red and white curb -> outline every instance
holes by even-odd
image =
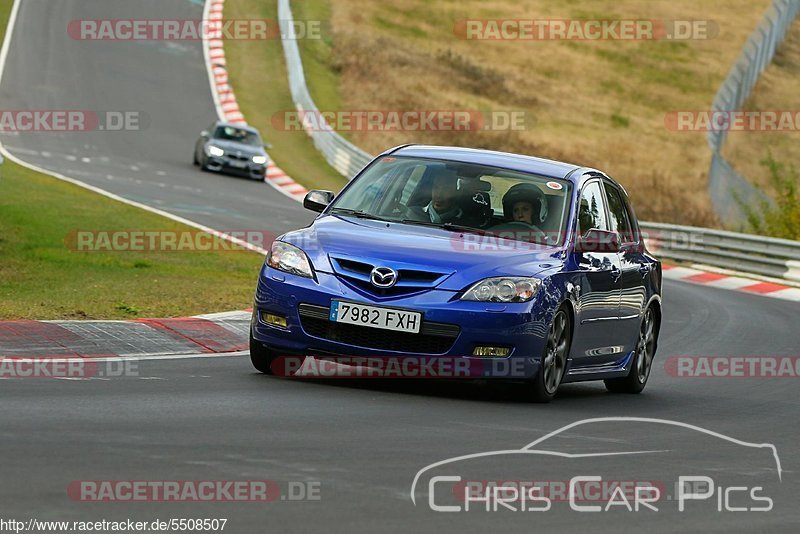
[[[212,93],[219,118],[228,122],[239,124],[246,124],[246,120],[238,105],[235,94],[229,80],[224,49],[224,44],[220,30],[220,35],[204,36],[204,52],[207,65]],[[271,160],[265,176],[265,181],[277,190],[292,199],[301,202],[308,191],[305,187],[295,181]],[[206,0],[204,18],[214,23],[223,21],[224,0]]]
[[[662,268],[663,278],[718,288],[792,301],[800,301],[800,288],[793,287],[768,281],[761,281],[743,277],[701,270],[694,268],[663,264]]]
[[[97,320],[63,321],[43,321],[25,320],[0,322],[0,359],[40,358],[44,359],[61,358],[81,358],[148,357],[189,354],[216,354],[233,353],[247,349],[251,311],[237,311],[207,315],[164,319],[144,319],[125,321]]]

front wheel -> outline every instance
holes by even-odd
[[[551,401],[554,397],[566,371],[567,361],[570,346],[571,334],[571,326],[569,317],[566,310],[562,307],[556,313],[550,326],[540,369],[533,381],[531,395],[533,402],[547,403]]]
[[[639,394],[645,387],[651,370],[656,348],[656,335],[658,328],[656,314],[651,305],[645,312],[642,318],[633,361],[629,373],[626,377],[606,380],[604,382],[608,391],[616,393],[624,393]]]

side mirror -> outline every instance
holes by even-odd
[[[265,143],[264,142],[263,147],[265,150],[269,150],[273,148],[271,147],[274,146],[270,143]]]
[[[574,247],[576,252],[580,253],[593,252],[600,252],[611,253],[620,251],[620,243],[619,238],[616,232],[594,229],[590,229],[582,236],[578,237]]]
[[[322,212],[333,200],[335,196],[333,192],[325,190],[312,190],[308,192],[303,201],[304,208],[316,212]]]
[[[209,135],[209,131],[205,130],[203,130],[200,135],[202,136],[200,137],[208,137]]]

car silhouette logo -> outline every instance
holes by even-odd
[[[370,276],[371,283],[375,286],[381,288],[388,288],[394,286],[397,281],[397,273],[393,269],[386,267],[376,267],[372,269]]]

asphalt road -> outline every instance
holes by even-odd
[[[103,380],[0,380],[0,519],[42,519],[88,521],[107,519],[227,518],[226,532],[495,531],[522,532],[544,530],[614,532],[632,527],[650,531],[749,531],[796,532],[800,526],[798,510],[798,379],[675,378],[662,365],[670,356],[798,356],[796,303],[667,281],[665,288],[665,319],[657,361],[646,392],[639,396],[609,395],[601,384],[566,385],[553,403],[543,406],[524,403],[519,386],[434,381],[412,382],[280,380],[255,374],[245,356],[142,361],[125,376]],[[197,172],[189,160],[195,135],[215,118],[199,43],[99,43],[71,41],[66,35],[67,21],[80,18],[199,18],[202,6],[190,1],[24,0],[0,91],[0,105],[7,109],[48,108],[145,111],[152,119],[144,132],[3,136],[3,143],[22,159],[219,229],[266,228],[277,232],[308,223],[311,217],[267,185]],[[636,456],[596,457],[576,468],[555,457],[542,457],[516,474],[506,472],[515,462],[496,462],[475,472],[486,478],[523,477],[554,481],[596,473],[627,480],[661,480],[667,487],[680,476],[711,472],[749,486],[764,484],[775,505],[770,512],[719,512],[715,496],[680,513],[666,500],[658,511],[578,513],[561,501],[546,512],[432,512],[426,486],[419,490],[416,507],[409,497],[416,472],[432,463],[459,455],[520,447],[566,424],[588,418],[611,416],[653,417],[693,424],[746,442],[775,444],[783,470],[779,483],[772,457],[753,459],[753,450],[685,429],[641,423],[611,423],[574,428],[548,445],[557,451],[659,451]],[[67,495],[72,480],[274,480],[286,496],[289,482],[318,486],[320,499],[263,503],[80,502]]]

